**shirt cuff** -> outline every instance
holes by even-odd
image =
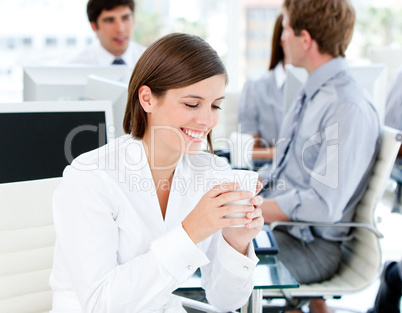
[[[252,275],[255,268],[259,260],[256,255],[251,241],[247,249],[247,256],[240,253],[227,243],[223,236],[220,234],[220,239],[218,245],[219,256],[219,263],[224,265],[225,270],[230,273],[234,276],[243,278],[247,279]]]
[[[292,190],[274,197],[274,199],[283,213],[292,220],[297,220],[296,212],[296,208],[301,204],[300,198],[298,193],[297,190],[293,189]]]
[[[181,225],[180,225],[164,236],[161,237],[152,242],[150,249],[155,255],[158,260],[158,263],[162,265],[179,283],[183,283],[185,281],[200,267],[210,262],[204,252],[195,245]]]

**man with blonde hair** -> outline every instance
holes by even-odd
[[[345,51],[352,37],[355,18],[355,12],[349,0],[285,0],[284,5],[283,39],[289,48],[293,65],[305,68],[309,75],[298,97],[285,117],[281,129],[275,159],[272,166],[261,169],[260,174],[264,181],[265,189],[262,194],[264,198],[263,215],[266,223],[277,221],[298,221],[331,223],[352,221],[356,205],[366,189],[367,185],[379,146],[380,125],[377,113],[370,101],[365,98],[363,90],[349,72],[345,56]],[[349,229],[324,227],[293,227],[276,228],[275,234],[280,250],[278,257],[284,263],[299,282],[304,284],[324,281],[333,276],[337,270],[341,260],[341,242],[350,238]],[[323,300],[310,301],[311,312],[330,312]]]

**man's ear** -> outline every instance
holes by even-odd
[[[90,23],[92,29],[96,34],[98,31],[97,23],[92,21]]]
[[[300,36],[301,38],[303,47],[306,51],[310,49],[312,45],[313,41],[313,40],[310,34],[307,30],[301,30]]]
[[[144,85],[140,87],[138,93],[139,100],[142,107],[146,113],[152,113],[153,110],[156,104],[155,98],[153,97],[151,89],[148,86]]]

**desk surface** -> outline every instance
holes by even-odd
[[[299,284],[294,278],[283,264],[275,256],[271,255],[257,255],[260,261],[257,265],[254,275],[254,289],[276,289],[295,288],[299,287]],[[201,274],[199,268],[193,276],[188,279],[185,284],[180,287],[180,290],[199,290],[201,287]]]

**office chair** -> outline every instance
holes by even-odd
[[[382,141],[380,149],[368,187],[361,200],[357,205],[354,220],[350,223],[338,223],[334,224],[299,222],[275,222],[271,224],[271,228],[273,229],[281,225],[302,225],[319,226],[342,227],[346,226],[353,228],[353,239],[343,243],[343,255],[341,265],[337,272],[331,279],[318,283],[301,285],[300,288],[291,290],[265,290],[263,294],[264,298],[269,299],[281,298],[287,300],[286,309],[299,309],[311,299],[318,298],[340,298],[342,295],[354,293],[362,290],[368,286],[378,277],[381,267],[381,253],[379,240],[382,236],[376,227],[374,220],[374,211],[382,196],[401,143],[397,141],[397,130],[385,126],[382,133]],[[264,312],[270,312],[268,304]]]
[[[44,180],[0,184],[0,308],[2,313],[46,313],[51,309],[52,295],[48,282],[52,265],[55,234],[52,217],[52,194],[61,179],[46,179]]]
[[[392,211],[394,213],[398,213],[402,214],[402,205],[401,201],[402,197],[402,162],[397,161],[394,166],[391,173],[391,178],[395,181],[397,185],[395,191],[395,197],[393,206]]]
[[[50,274],[52,266],[55,236],[52,213],[52,199],[54,191],[62,178],[47,179],[21,182],[0,184],[0,309],[0,313],[48,313],[52,306],[52,292],[48,284]],[[210,305],[182,297],[183,306],[190,308],[194,308],[202,312],[217,313],[219,312]]]

